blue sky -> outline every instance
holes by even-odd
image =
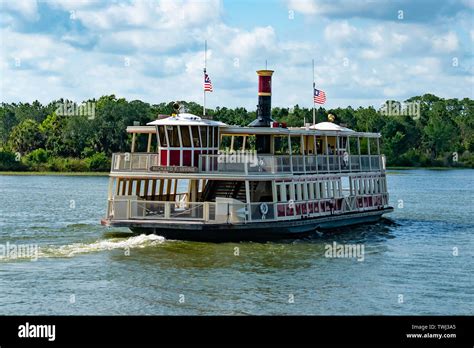
[[[85,0],[1,0],[0,33],[1,102],[30,102],[37,99],[45,103],[58,98],[66,98],[78,101],[110,94],[155,103],[174,100],[191,100],[202,103],[202,70],[204,62],[204,39],[208,42],[208,71],[214,86],[214,92],[207,95],[207,106],[245,107],[255,110],[257,82],[255,71],[264,67],[267,59],[269,68],[275,70],[273,85],[273,106],[289,107],[296,104],[312,106],[312,58],[316,63],[316,86],[327,93],[327,107],[380,105],[387,99],[404,100],[411,96],[430,93],[446,98],[474,97],[474,0],[263,0],[258,1],[244,0],[137,0],[123,1]]]

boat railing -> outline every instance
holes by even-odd
[[[187,202],[165,201],[153,201],[122,196],[109,200],[108,212],[110,220],[167,220],[171,222],[184,221],[210,223],[242,223],[289,220],[330,215],[336,215],[351,212],[379,209],[388,205],[388,194],[371,194],[355,196],[330,198],[315,200],[308,200],[284,202],[237,203],[227,202]]]
[[[131,171],[149,171],[152,166],[159,166],[159,155],[156,153],[114,153],[112,156],[112,172]]]
[[[199,160],[199,171],[205,173],[219,173],[260,174],[293,173],[299,174],[314,173],[335,173],[368,172],[384,170],[382,155],[295,155],[291,156],[279,155],[259,155],[244,157],[235,157],[217,154],[218,155],[200,155]]]
[[[285,155],[268,155],[230,156],[222,154],[215,154],[211,155],[199,155],[198,172],[205,173],[230,173],[250,175],[286,173],[304,174],[309,173],[341,173],[364,172],[380,171],[385,169],[384,166],[383,155],[295,155],[291,156]],[[152,172],[153,167],[159,167],[159,155],[155,153],[114,153],[112,157],[112,172]]]
[[[215,220],[215,203],[211,202],[188,202],[166,201],[154,201],[132,198],[127,198],[125,196],[109,200],[109,212],[111,217],[116,220],[131,220],[135,219],[144,220],[185,220],[208,221]]]

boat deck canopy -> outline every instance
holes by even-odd
[[[224,127],[228,126],[225,123],[217,121],[206,119],[202,119],[201,117],[188,113],[182,113],[175,116],[171,116],[163,119],[160,119],[147,123],[147,125],[155,126],[158,125],[164,125],[169,126],[178,125],[183,126],[181,125],[208,126],[215,126]]]
[[[151,122],[146,126],[127,126],[127,133],[148,134],[152,134],[156,133],[156,129],[155,125],[199,125],[204,126],[215,125],[219,126],[221,135],[247,135],[270,134],[283,136],[288,134],[301,135],[342,136],[376,138],[381,138],[381,133],[357,132],[352,130],[329,122],[323,122],[307,127],[274,128],[268,127],[244,127],[235,125],[231,126],[225,124],[221,122],[203,119],[192,121],[175,120],[173,121],[168,119],[158,120]]]

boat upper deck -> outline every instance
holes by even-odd
[[[130,153],[117,153],[113,155],[111,174],[136,176],[145,175],[165,177],[172,173],[174,177],[191,177],[202,178],[206,177],[253,176],[262,178],[295,174],[354,173],[367,172],[377,172],[385,170],[385,158],[380,154],[379,133],[357,132],[330,122],[323,122],[315,125],[298,128],[289,128],[276,122],[270,127],[252,127],[230,126],[220,122],[204,119],[187,113],[184,117],[171,117],[155,121],[146,126],[127,126],[127,132],[132,134],[132,147]],[[148,135],[148,140],[145,152],[136,152],[136,137],[141,134]],[[268,145],[266,149],[257,150],[256,139],[266,138]]]

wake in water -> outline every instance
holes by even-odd
[[[143,234],[125,239],[121,238],[115,238],[104,240],[100,240],[90,243],[76,243],[64,245],[39,246],[35,255],[30,255],[27,257],[17,257],[13,258],[0,256],[0,261],[13,261],[16,259],[27,259],[36,260],[37,258],[58,257],[72,257],[78,254],[84,254],[93,252],[108,251],[116,249],[122,249],[127,250],[137,248],[142,248],[155,246],[164,242],[165,238],[161,236],[153,235],[147,235]]]

